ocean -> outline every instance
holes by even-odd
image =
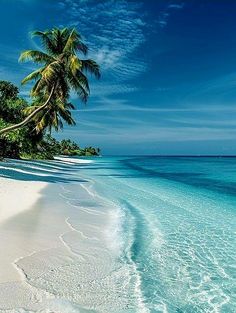
[[[93,188],[101,195],[114,203],[120,210],[118,215],[120,219],[117,235],[117,241],[121,250],[119,255],[124,263],[132,264],[131,276],[136,277],[136,288],[132,289],[137,295],[129,295],[138,298],[138,305],[133,312],[150,312],[191,313],[213,312],[230,313],[236,312],[236,158],[230,157],[138,157],[108,157],[99,158],[84,171],[94,182]]]

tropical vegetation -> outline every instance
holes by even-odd
[[[62,155],[73,156],[71,155],[85,156],[100,155],[100,149],[91,147],[81,148],[78,144],[73,141],[66,139],[59,141],[54,138],[49,134],[47,128],[39,132],[36,129],[35,121],[33,121],[24,127],[9,133],[0,139],[0,157],[6,157],[30,159],[53,159],[53,156],[58,155]],[[30,106],[27,101],[19,97],[19,93],[18,88],[11,83],[6,81],[0,81],[0,128],[6,127],[10,124],[18,123],[24,116],[24,110]]]
[[[62,29],[54,28],[54,29],[42,32],[38,30],[32,34],[38,37],[41,41],[44,51],[38,50],[27,50],[22,53],[19,60],[22,62],[31,61],[40,66],[22,80],[22,85],[33,81],[33,86],[30,93],[31,101],[30,103],[19,97],[18,88],[9,82],[3,81],[0,82],[0,155],[16,157],[50,158],[56,154],[62,154],[97,155],[100,151],[91,147],[82,149],[75,143],[69,140],[57,141],[51,136],[52,131],[58,131],[63,128],[63,124],[74,125],[76,124],[71,112],[75,107],[70,101],[71,92],[75,93],[82,102],[86,103],[88,99],[90,91],[88,78],[86,74],[89,73],[98,78],[100,77],[100,72],[98,64],[94,60],[81,58],[80,56],[86,56],[88,48],[83,42],[80,35],[76,29],[72,29],[66,28]]]

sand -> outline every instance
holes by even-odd
[[[37,202],[41,195],[41,191],[48,185],[46,182],[27,182],[14,180],[0,177],[0,223],[2,223],[16,215],[31,209],[33,205]],[[0,170],[1,173],[1,167]]]
[[[1,210],[0,229],[0,312],[10,313],[29,312],[51,313],[96,312],[123,312],[134,300],[127,297],[130,288],[133,288],[134,279],[129,276],[133,266],[119,262],[120,244],[117,236],[120,226],[120,213],[119,208],[109,201],[98,195],[94,187],[94,181],[82,169],[88,169],[92,161],[72,158],[59,158],[51,162],[16,161],[10,160],[5,163],[0,163],[0,206]]]

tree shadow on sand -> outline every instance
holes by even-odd
[[[75,176],[74,173],[81,168],[81,164],[62,162],[64,161],[25,161],[11,160],[7,160],[7,162],[0,162],[0,177],[2,177],[14,180],[27,181],[38,181],[50,183],[61,183],[82,182],[86,182],[88,181],[83,179]]]

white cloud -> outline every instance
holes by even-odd
[[[67,25],[75,26],[83,35],[90,49],[88,57],[95,59],[100,64],[102,73],[102,88],[96,86],[91,88],[93,95],[101,96],[103,91],[105,95],[112,92],[112,87],[114,87],[113,91],[116,93],[119,85],[120,90],[124,89],[124,92],[132,92],[133,88],[127,88],[127,81],[136,77],[146,71],[147,67],[145,60],[137,57],[136,52],[145,41],[144,30],[146,24],[145,22],[144,15],[141,10],[141,5],[130,1],[122,0],[115,0],[99,1],[89,0],[85,1],[79,0],[65,0],[60,2],[59,7],[63,9],[64,15]]]
[[[176,10],[178,10],[183,9],[184,5],[184,3],[175,3],[167,5],[165,9],[160,12],[159,16],[158,23],[162,29],[163,28],[166,27],[168,23],[168,21],[170,17],[171,11]]]
[[[232,127],[236,129],[236,121],[234,120],[230,120],[230,119],[229,115],[228,118],[222,119],[221,120],[217,119],[213,120],[211,119],[207,119],[203,117],[200,120],[197,116],[194,120],[194,118],[181,118],[183,117],[177,118],[171,118],[167,120],[170,122],[176,122],[183,125],[192,125],[200,127],[206,125],[204,126],[208,126],[212,128],[219,128],[223,127],[225,131],[225,128],[232,128]]]
[[[75,136],[79,134],[81,138],[89,142],[91,140],[98,142],[109,142],[112,135],[112,143],[119,142],[127,144],[139,143],[140,144],[150,142],[154,143],[161,142],[182,142],[191,140],[192,141],[210,141],[231,140],[235,140],[236,130],[226,130],[220,127],[218,128],[204,127],[201,128],[192,126],[186,127],[170,127],[155,125],[150,125],[147,130],[146,124],[136,123],[130,124],[124,130],[124,127],[117,125],[113,126],[109,125],[101,126],[101,124],[96,122],[80,120],[77,126],[77,129],[67,129],[66,131]]]
[[[168,5],[168,9],[182,9],[184,7],[184,3],[180,3],[182,4],[172,4]]]

